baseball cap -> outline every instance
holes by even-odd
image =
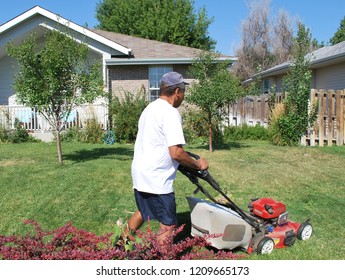
[[[164,86],[171,86],[183,83],[185,84],[189,84],[189,83],[185,81],[181,74],[180,74],[176,72],[170,72],[163,75],[163,76],[160,81],[160,84],[164,84]]]

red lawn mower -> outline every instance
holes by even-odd
[[[313,230],[312,224],[309,219],[302,223],[290,221],[288,215],[285,204],[270,198],[266,198],[252,199],[248,206],[248,213],[239,208],[222,190],[207,170],[203,171],[196,171],[180,164],[179,171],[190,179],[191,182],[197,186],[194,195],[200,190],[210,201],[188,196],[187,199],[190,209],[191,221],[191,236],[206,236],[211,246],[217,249],[244,249],[249,253],[256,252],[259,254],[270,254],[274,248],[282,248],[291,246],[295,243],[296,239],[302,240],[306,240],[311,237]],[[199,179],[206,181],[211,187],[221,194],[222,200],[216,199],[200,184]],[[198,155],[188,152],[191,157],[198,159]]]

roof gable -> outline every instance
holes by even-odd
[[[74,23],[60,16],[38,6],[36,6],[0,26],[0,58],[4,53],[4,48],[9,41],[16,40],[21,40],[31,32],[35,31],[42,33],[42,29],[57,29],[63,27],[68,27],[78,38],[87,38],[88,41],[93,40],[93,41],[103,45],[103,49],[108,47],[109,52],[118,53],[125,55],[129,55],[131,51],[130,49],[115,42],[88,29]]]

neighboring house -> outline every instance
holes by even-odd
[[[144,89],[147,94],[148,100],[152,101],[158,97],[158,81],[164,73],[171,71],[177,71],[189,79],[187,71],[193,60],[200,52],[200,50],[182,46],[99,30],[93,30],[78,25],[60,16],[38,6],[36,6],[17,17],[7,22],[0,26],[0,105],[11,106],[16,106],[15,93],[12,88],[15,60],[7,55],[6,50],[6,45],[11,41],[17,44],[34,32],[41,37],[48,30],[55,29],[68,28],[75,38],[88,44],[90,50],[89,57],[101,59],[103,63],[103,75],[106,87],[106,91],[116,95],[123,94],[125,90],[134,93]],[[101,110],[97,110],[99,119],[104,119],[103,126],[106,127],[106,118],[107,110]],[[235,58],[221,55],[219,60],[234,60]],[[106,105],[108,100],[98,100],[95,105]],[[31,127],[44,130],[43,125],[34,124]],[[86,114],[77,110],[76,116]],[[0,112],[0,123],[1,121],[1,110]],[[99,114],[105,115],[100,117]]]
[[[312,127],[308,128],[307,132],[301,140],[301,144],[314,146],[315,145],[323,146],[327,141],[327,145],[345,145],[345,122],[344,115],[345,106],[344,102],[345,92],[345,41],[332,46],[327,46],[314,51],[306,55],[306,59],[309,60],[309,66],[312,72],[311,85],[312,90],[310,96],[310,102],[317,102],[318,106],[317,119]],[[268,97],[267,93],[274,89],[276,93],[283,92],[283,79],[287,75],[291,62],[286,62],[261,72],[242,83],[242,85],[247,85],[260,79],[262,87],[262,94],[259,96],[248,96],[239,100],[230,110],[229,118],[229,122],[234,125],[239,125],[244,124],[255,125],[259,124],[264,126],[268,126],[269,114]]]
[[[345,41],[332,46],[327,46],[310,53],[306,56],[310,63],[310,68],[312,72],[311,88],[316,89],[322,89],[327,90],[332,89],[336,90],[341,89],[345,89]],[[253,82],[258,78],[262,79],[262,93],[267,93],[273,86],[276,88],[276,92],[282,92],[282,82],[283,78],[287,73],[290,66],[290,62],[286,62],[261,72],[242,83],[243,85],[247,85]]]

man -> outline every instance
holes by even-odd
[[[209,167],[207,161],[203,158],[196,160],[192,158],[184,151],[183,146],[185,142],[182,126],[182,121],[181,116],[177,109],[181,104],[184,99],[185,85],[188,84],[179,73],[173,72],[169,72],[162,77],[160,81],[160,89],[159,98],[147,106],[140,117],[137,137],[134,150],[134,158],[132,164],[132,176],[136,202],[138,209],[128,221],[127,234],[140,228],[145,221],[149,220],[158,220],[160,223],[160,229],[158,239],[162,243],[167,237],[172,236],[174,228],[177,224],[176,206],[173,185],[179,164],[190,167],[197,170],[205,170]]]

